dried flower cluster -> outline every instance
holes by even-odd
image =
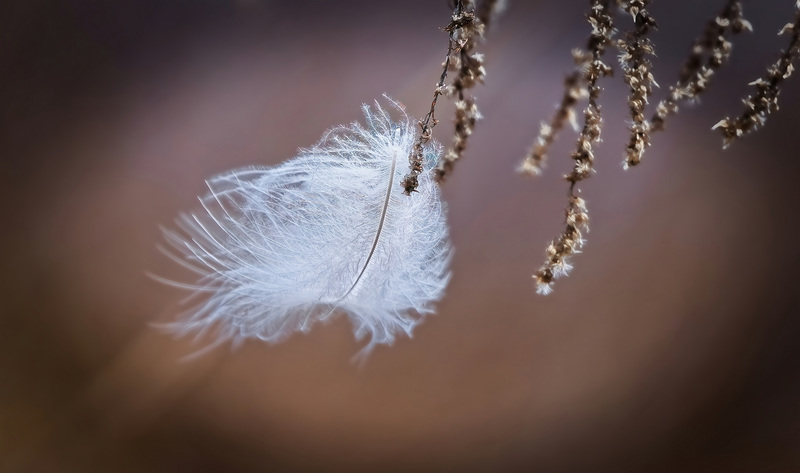
[[[566,227],[562,234],[547,247],[546,252],[547,260],[534,276],[537,286],[537,293],[544,295],[551,293],[554,280],[567,275],[572,268],[568,257],[579,252],[584,243],[583,232],[588,231],[588,214],[584,200],[572,194],[569,199],[569,204],[566,210]]]
[[[566,210],[566,228],[558,238],[549,245],[546,251],[547,258],[544,264],[534,275],[537,285],[537,292],[544,294],[551,292],[553,281],[562,275],[566,275],[571,267],[567,260],[570,256],[579,251],[583,243],[581,230],[588,231],[588,215],[585,203],[577,194],[576,184],[581,181],[590,177],[593,172],[594,159],[593,144],[600,141],[602,120],[601,110],[598,101],[602,90],[597,84],[599,78],[609,75],[613,70],[601,59],[614,34],[613,20],[610,14],[610,0],[593,0],[588,20],[592,27],[592,31],[588,46],[589,55],[573,55],[591,58],[583,67],[582,81],[588,91],[589,103],[584,112],[584,125],[577,142],[577,147],[571,156],[574,161],[573,169],[565,178],[570,184],[569,204]],[[531,160],[536,165],[535,158]]]
[[[639,164],[651,141],[652,133],[664,130],[667,119],[678,112],[681,104],[694,102],[709,86],[714,76],[729,60],[732,50],[732,36],[744,31],[751,32],[753,26],[743,17],[741,0],[726,0],[722,9],[693,43],[689,54],[667,96],[650,111],[652,119],[646,119],[656,81],[651,62],[655,49],[649,35],[658,27],[648,10],[652,0],[590,0],[590,10],[587,17],[592,29],[587,48],[572,51],[576,69],[565,78],[565,90],[551,120],[541,123],[538,136],[520,166],[520,171],[532,175],[542,174],[549,150],[561,131],[568,123],[579,133],[575,151],[571,154],[574,164],[571,172],[563,177],[570,183],[565,230],[547,246],[545,262],[534,275],[538,293],[550,293],[554,280],[570,271],[569,258],[581,250],[589,219],[586,203],[579,195],[578,183],[594,174],[595,147],[600,141],[603,120],[599,100],[602,90],[598,83],[599,78],[612,75],[613,68],[601,60],[608,46],[617,48],[624,81],[629,89],[627,103],[631,119],[630,137],[625,150],[624,169]],[[421,133],[410,157],[411,171],[402,182],[407,195],[416,190],[416,177],[422,170],[421,148],[430,140],[431,130],[436,123],[434,108],[440,94],[454,98],[456,107],[455,127],[452,145],[435,170],[436,181],[442,183],[465,150],[467,141],[480,114],[468,90],[483,79],[485,74],[483,57],[474,51],[493,15],[504,2],[495,0],[486,0],[476,7],[474,0],[457,0],[450,24],[445,29],[451,36],[440,80],[435,90],[430,112],[420,123]],[[794,19],[781,30],[781,34],[791,34],[791,42],[775,64],[769,68],[766,77],[753,82],[756,92],[745,99],[746,111],[736,119],[725,118],[715,126],[725,136],[725,144],[762,126],[768,114],[779,109],[777,100],[781,85],[793,72],[793,62],[800,54],[800,0],[796,0]],[[615,40],[616,34],[613,7],[618,7],[620,14],[633,19],[632,27]],[[577,103],[587,97],[588,103],[583,114],[583,127],[579,126],[576,114]],[[455,71],[456,77],[449,86],[445,84],[448,71]]]
[[[621,52],[620,61],[624,74],[624,79],[630,90],[628,101],[629,110],[632,120],[630,140],[626,150],[625,167],[638,165],[646,148],[650,146],[649,124],[645,117],[645,107],[652,92],[653,86],[657,86],[652,71],[652,65],[648,57],[654,55],[654,46],[647,35],[658,26],[655,21],[646,9],[650,2],[649,0],[631,0],[619,2],[621,8],[633,18],[634,28],[625,34],[623,38],[619,40],[617,45]]]
[[[792,34],[789,46],[781,55],[778,61],[768,68],[766,78],[760,78],[750,84],[756,87],[756,92],[744,99],[745,110],[743,114],[735,119],[725,118],[716,124],[713,129],[720,129],[724,139],[723,147],[727,147],[733,140],[758,129],[765,124],[768,114],[778,110],[778,99],[781,83],[791,76],[794,70],[793,62],[800,54],[800,0],[795,3],[796,11],[794,21],[786,24],[778,34]]]
[[[705,31],[693,44],[690,56],[683,65],[677,84],[671,87],[669,96],[659,103],[651,120],[651,131],[662,131],[667,117],[678,112],[679,103],[686,101],[693,101],[706,90],[712,77],[729,59],[732,49],[732,44],[728,37],[729,33],[738,34],[744,31],[752,32],[752,25],[742,15],[742,8],[739,0],[729,0],[721,13],[708,23]]]
[[[438,164],[435,171],[437,181],[442,182],[451,171],[456,161],[460,159],[467,145],[467,141],[472,132],[475,123],[481,116],[473,96],[469,95],[468,91],[478,83],[482,83],[485,76],[484,58],[482,54],[475,52],[475,48],[484,37],[486,29],[492,18],[502,6],[503,2],[496,0],[485,0],[481,5],[471,22],[460,28],[458,42],[460,46],[458,55],[454,57],[451,66],[457,73],[450,87],[446,88],[446,94],[450,97],[455,98],[455,119],[453,143]],[[474,4],[472,0],[464,1],[465,8],[474,10]]]
[[[439,80],[434,91],[433,97],[429,111],[419,123],[421,130],[420,135],[413,146],[409,159],[410,172],[404,176],[401,184],[407,196],[416,191],[419,184],[418,177],[423,171],[424,154],[423,150],[432,137],[432,131],[438,122],[435,116],[435,107],[439,97],[445,93],[445,83],[450,66],[453,59],[453,54],[458,48],[457,33],[464,25],[474,21],[474,13],[470,11],[465,11],[463,7],[463,1],[457,1],[450,22],[444,29],[449,32],[449,42],[442,72]]]
[[[565,91],[555,113],[549,122],[541,122],[538,136],[520,166],[519,171],[527,174],[538,175],[542,173],[545,166],[549,149],[555,141],[559,133],[568,122],[577,132],[578,126],[575,114],[575,107],[579,101],[588,95],[583,80],[583,71],[590,60],[590,56],[580,49],[574,49],[573,54],[577,69],[567,76],[565,80]]]
[[[580,181],[589,177],[593,171],[594,156],[592,145],[600,141],[602,119],[600,106],[598,101],[602,90],[597,84],[598,80],[612,73],[612,68],[606,64],[601,59],[614,33],[613,23],[610,14],[609,0],[594,0],[592,9],[587,19],[592,26],[591,37],[588,48],[591,55],[591,60],[585,69],[583,77],[588,93],[589,103],[584,112],[584,126],[578,138],[576,151],[571,156],[575,163],[572,172],[564,178],[573,186]]]
[[[417,188],[417,177],[422,171],[422,150],[431,138],[432,129],[439,122],[435,117],[435,106],[440,95],[455,98],[455,122],[453,144],[439,162],[435,170],[436,181],[442,182],[452,169],[455,163],[462,155],[467,145],[467,140],[472,133],[474,125],[480,116],[474,97],[470,96],[467,90],[482,82],[485,75],[483,55],[475,52],[476,45],[483,39],[487,27],[493,18],[504,6],[504,0],[484,0],[476,10],[474,0],[457,0],[449,24],[443,29],[449,33],[449,43],[440,79],[436,86],[430,110],[420,123],[421,132],[409,158],[410,172],[403,178],[402,185],[407,196]],[[456,76],[450,85],[444,85],[449,71],[456,71]]]
[[[583,235],[588,229],[588,215],[585,201],[578,196],[576,184],[594,173],[593,145],[599,142],[602,121],[598,99],[601,91],[596,82],[599,77],[610,75],[613,70],[598,60],[608,43],[618,48],[625,82],[629,87],[628,106],[631,118],[630,135],[623,166],[627,168],[639,164],[646,149],[650,146],[652,132],[662,131],[668,117],[678,112],[679,104],[693,101],[707,89],[713,76],[729,59],[732,48],[731,35],[753,30],[751,25],[743,16],[740,0],[727,0],[723,9],[706,27],[702,35],[695,40],[688,58],[681,69],[677,83],[669,89],[669,95],[656,106],[651,120],[647,120],[645,113],[656,82],[650,59],[654,54],[654,47],[648,35],[658,26],[648,11],[651,0],[617,0],[616,4],[634,23],[633,28],[612,44],[614,30],[608,2],[590,0],[591,9],[588,18],[592,28],[592,36],[587,51],[573,51],[577,68],[565,81],[566,90],[550,123],[542,123],[539,136],[521,165],[521,172],[537,175],[541,173],[546,160],[546,154],[561,129],[569,122],[576,128],[574,107],[581,98],[588,96],[589,104],[584,113],[584,126],[577,140],[577,150],[570,155],[575,162],[572,172],[564,178],[570,182],[569,204],[566,210],[566,229],[546,248],[546,261],[534,275],[538,293],[551,293],[553,281],[570,270],[569,257],[580,251],[584,241]],[[726,136],[726,145],[733,139],[763,125],[766,115],[777,109],[777,98],[781,83],[793,73],[792,63],[800,54],[800,1],[797,1],[795,20],[784,27],[781,33],[792,33],[792,39],[789,47],[769,70],[767,78],[756,80],[757,93],[745,100],[747,111],[736,120],[726,119],[717,124]]]

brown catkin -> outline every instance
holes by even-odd
[[[624,11],[633,17],[634,28],[626,33],[623,38],[618,41],[618,46],[621,51],[620,62],[624,72],[624,79],[630,90],[628,98],[628,105],[632,121],[630,129],[631,136],[626,151],[626,157],[624,163],[625,168],[639,164],[646,148],[650,146],[650,125],[644,115],[645,107],[652,92],[653,87],[657,85],[651,70],[652,65],[648,57],[654,54],[654,47],[648,36],[651,31],[658,26],[647,10],[650,0],[627,0],[618,2]]]
[[[406,195],[410,195],[418,188],[418,176],[423,170],[423,153],[424,145],[430,141],[433,129],[439,121],[435,117],[435,107],[439,97],[445,93],[445,81],[454,59],[454,55],[460,47],[458,32],[464,27],[474,21],[474,13],[470,11],[465,11],[462,0],[457,0],[450,22],[445,28],[449,35],[449,41],[445,60],[442,65],[443,68],[438,82],[435,88],[429,112],[425,116],[419,123],[421,131],[419,137],[413,146],[409,159],[410,172],[405,175],[401,184]]]
[[[580,183],[595,174],[595,147],[601,140],[603,118],[599,101],[602,89],[598,84],[599,78],[611,75],[614,70],[601,59],[612,43],[620,52],[619,60],[628,90],[627,104],[631,119],[624,163],[625,168],[639,164],[650,145],[652,133],[664,130],[666,121],[685,103],[694,101],[707,90],[713,77],[729,60],[733,46],[731,37],[745,31],[752,31],[752,25],[743,17],[741,0],[726,0],[723,9],[708,23],[700,36],[695,39],[690,52],[666,98],[658,103],[651,118],[644,117],[656,83],[652,70],[653,44],[649,36],[658,26],[648,10],[652,0],[590,0],[591,8],[587,18],[593,30],[586,48],[573,51],[575,70],[565,78],[564,93],[550,121],[541,123],[539,134],[519,169],[530,174],[540,174],[546,162],[548,152],[560,132],[569,124],[579,133],[575,148],[571,155],[573,166],[564,179],[569,182],[568,204],[565,208],[565,229],[547,246],[545,261],[533,276],[538,294],[550,294],[555,280],[570,273],[570,258],[582,250],[589,227],[589,216],[586,202],[580,195]],[[436,181],[440,183],[449,175],[464,152],[480,113],[470,90],[485,79],[484,57],[475,51],[493,17],[504,4],[504,0],[485,0],[478,5],[475,0],[456,0],[450,23],[444,28],[449,34],[449,43],[440,78],[435,89],[429,113],[419,122],[421,132],[409,155],[410,171],[401,182],[408,196],[417,189],[419,175],[423,172],[423,146],[430,141],[432,129],[438,122],[434,114],[438,98],[443,95],[455,100],[454,140],[433,171]],[[794,18],[779,33],[791,35],[790,43],[777,62],[768,68],[766,76],[751,83],[756,90],[744,100],[745,112],[735,119],[725,118],[713,127],[722,131],[726,147],[731,141],[763,126],[769,114],[778,110],[778,98],[782,84],[794,71],[793,63],[800,55],[800,0],[795,0]],[[612,3],[633,20],[633,26],[619,40],[613,41],[616,32],[611,11]],[[586,97],[589,101],[583,112],[583,125],[579,130],[575,112],[578,102]],[[454,76],[450,84],[445,83],[450,71]]]
[[[452,65],[457,72],[452,84],[445,91],[448,96],[455,97],[455,118],[453,142],[440,161],[434,171],[437,182],[443,182],[452,170],[455,164],[462,156],[467,146],[467,142],[473,131],[475,123],[481,118],[475,99],[467,92],[478,83],[482,83],[485,76],[484,58],[482,54],[476,53],[475,49],[484,36],[486,29],[495,15],[503,6],[504,2],[499,0],[484,0],[476,10],[473,0],[466,0],[462,3],[464,9],[472,14],[472,20],[459,29],[456,40],[458,54],[454,56]]]
[[[546,295],[552,292],[553,282],[560,277],[567,275],[572,268],[568,260],[570,256],[578,252],[583,245],[583,233],[588,230],[588,214],[584,200],[572,194],[569,199],[569,204],[565,211],[566,229],[546,248],[546,261],[538,271],[533,276],[537,286],[537,293]]]
[[[611,74],[612,69],[601,60],[607,46],[611,43],[614,32],[613,21],[610,12],[610,0],[591,0],[591,9],[587,18],[592,27],[592,32],[588,47],[592,57],[584,71],[583,80],[587,85],[589,102],[584,112],[584,124],[577,142],[576,149],[571,156],[574,161],[573,170],[564,178],[570,182],[569,195],[569,202],[565,212],[566,225],[564,230],[547,248],[545,262],[533,276],[540,294],[551,293],[554,280],[567,274],[571,268],[568,258],[580,250],[584,242],[583,235],[588,229],[589,216],[584,199],[578,197],[577,183],[591,176],[594,171],[594,161],[593,144],[600,142],[602,120],[601,109],[598,101],[602,90],[597,84],[600,78]]]
[[[781,29],[779,35],[791,34],[791,39],[788,48],[783,51],[778,61],[768,68],[766,77],[758,79],[750,84],[756,88],[755,92],[744,99],[745,110],[742,115],[733,119],[726,117],[714,125],[713,129],[719,129],[723,136],[723,147],[727,147],[732,141],[760,128],[764,125],[769,114],[778,110],[778,99],[781,84],[790,77],[794,70],[793,62],[800,56],[800,0],[795,3],[795,18]]]
[[[572,54],[576,64],[576,70],[569,74],[565,80],[565,90],[560,103],[549,122],[541,122],[539,134],[519,168],[520,172],[532,175],[541,175],[547,159],[547,153],[560,132],[569,122],[576,131],[578,127],[575,115],[575,107],[579,100],[587,96],[586,86],[584,81],[585,71],[591,61],[591,54],[577,48]]]
[[[741,4],[739,0],[728,0],[724,8],[713,20],[709,21],[703,34],[695,40],[689,57],[682,67],[677,84],[671,87],[669,96],[657,104],[656,111],[651,120],[651,131],[663,131],[666,118],[678,112],[680,102],[693,101],[706,90],[713,75],[728,62],[732,48],[732,43],[727,37],[730,33],[737,34],[743,31],[752,31],[752,25],[743,17]]]

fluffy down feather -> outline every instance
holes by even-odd
[[[298,156],[275,167],[239,169],[207,180],[210,193],[200,199],[203,211],[178,218],[178,231],[165,230],[166,239],[174,251],[164,249],[172,258],[200,275],[196,285],[181,285],[206,296],[171,327],[181,333],[214,329],[222,340],[240,341],[251,336],[275,343],[297,331],[308,332],[314,323],[342,310],[350,318],[357,340],[369,335],[371,340],[360,354],[368,354],[376,344],[391,344],[400,330],[409,335],[442,296],[448,282],[450,251],[444,204],[429,172],[420,175],[418,192],[406,197],[400,184],[407,169],[407,160],[415,139],[413,122],[403,113],[402,121],[393,122],[388,112],[377,103],[373,108],[363,105],[366,127],[356,122],[329,130],[315,147],[301,150]],[[425,152],[427,170],[433,167],[441,149],[430,146]],[[402,113],[401,106],[390,103]]]

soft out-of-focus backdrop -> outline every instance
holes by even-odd
[[[800,297],[797,272],[800,77],[786,85],[780,111],[763,131],[721,152],[720,138],[709,129],[720,117],[741,111],[740,99],[788,40],[774,34],[792,15],[793,1],[744,1],[757,34],[738,37],[730,66],[718,75],[700,107],[685,111],[659,136],[640,168],[621,170],[627,116],[621,79],[607,81],[603,100],[607,123],[596,174],[583,188],[593,218],[588,243],[571,277],[558,283],[553,296],[536,297],[530,275],[541,262],[546,242],[561,230],[571,137],[555,147],[547,174],[536,180],[514,175],[514,168],[561,95],[563,75],[571,68],[570,48],[586,43],[585,2],[512,1],[486,44],[488,83],[475,91],[483,113],[466,156],[444,188],[456,250],[449,294],[413,338],[376,351],[362,371],[348,362],[359,348],[344,318],[275,346],[250,341],[236,351],[224,346],[188,364],[178,359],[202,346],[164,336],[148,323],[169,321],[184,294],[146,278],[145,271],[175,275],[175,266],[156,250],[160,224],[169,224],[178,212],[194,208],[205,177],[242,165],[277,163],[316,141],[325,128],[360,118],[359,105],[387,92],[418,116],[425,112],[444,54],[449,7],[446,1],[342,2],[243,0],[14,0],[3,3],[0,33],[0,250],[0,472],[248,472],[317,471],[759,472],[800,470]],[[663,88],[672,82],[692,40],[723,2],[656,1],[652,12],[658,20],[656,74]],[[443,104],[435,137],[450,139],[449,105]]]

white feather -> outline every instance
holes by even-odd
[[[238,341],[252,336],[274,343],[297,331],[307,332],[315,322],[341,310],[349,316],[356,338],[372,337],[362,354],[367,354],[375,344],[392,344],[398,331],[410,334],[442,296],[449,279],[450,248],[443,201],[429,171],[420,174],[418,192],[406,197],[401,184],[415,138],[413,122],[404,114],[401,121],[394,123],[386,110],[376,103],[373,111],[364,104],[365,126],[355,123],[329,130],[315,147],[301,150],[297,157],[275,167],[235,170],[208,180],[209,194],[200,199],[204,211],[178,218],[179,232],[165,231],[166,239],[179,254],[172,257],[199,274],[198,283],[186,286],[207,296],[172,327],[182,333],[215,329],[222,339]],[[431,170],[441,149],[430,145],[425,151],[426,169]]]

